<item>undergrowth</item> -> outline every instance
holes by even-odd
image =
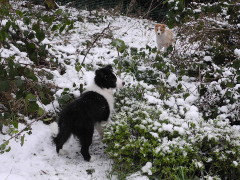
[[[165,2],[168,8],[167,23],[169,27],[173,27],[176,34],[176,42],[164,53],[159,51],[154,47],[147,46],[140,49],[128,46],[123,40],[114,38],[110,31],[103,35],[111,41],[110,45],[115,49],[118,55],[114,61],[114,66],[118,73],[125,78],[127,84],[125,88],[116,93],[115,113],[112,117],[112,122],[107,127],[104,137],[104,141],[107,145],[106,152],[114,162],[111,174],[116,174],[121,180],[134,173],[139,172],[153,179],[237,179],[240,175],[240,145],[239,128],[235,125],[239,124],[240,69],[239,42],[239,4],[234,1],[221,1],[207,5],[199,3],[185,3],[179,0]],[[46,122],[52,121],[56,115],[45,111],[43,107],[49,105],[54,106],[54,102],[58,103],[60,109],[75,97],[70,88],[59,89],[53,82],[53,71],[57,70],[60,75],[66,74],[66,66],[73,66],[77,72],[89,71],[95,69],[93,64],[80,62],[78,56],[86,57],[92,46],[103,46],[99,42],[95,43],[87,39],[81,44],[81,51],[76,51],[76,58],[72,61],[54,54],[50,44],[43,43],[46,37],[57,37],[61,39],[61,35],[71,36],[71,32],[75,31],[74,22],[87,22],[98,25],[106,21],[106,15],[96,12],[84,18],[80,16],[74,17],[60,9],[52,11],[41,11],[31,8],[31,4],[24,4],[17,10],[8,5],[0,8],[0,45],[2,49],[0,57],[0,133],[10,138],[19,138],[24,145],[24,137],[18,129],[19,123],[27,124],[25,130],[31,135],[31,128],[28,119],[42,120]],[[0,146],[0,153],[10,151],[7,138]],[[74,82],[71,88],[81,93],[85,86]],[[97,40],[98,34],[94,34],[93,39]],[[63,43],[68,44],[67,37]]]

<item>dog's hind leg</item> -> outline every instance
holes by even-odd
[[[59,132],[58,134],[54,139],[54,141],[56,145],[56,150],[58,154],[59,152],[59,150],[62,149],[62,148],[64,144],[69,138],[71,134],[71,131],[69,129],[65,128],[59,128]]]
[[[85,161],[90,161],[91,157],[89,153],[89,148],[92,143],[92,139],[94,131],[94,128],[93,127],[89,129],[80,129],[78,134],[77,135],[78,139],[79,138],[82,148],[81,146],[81,153]]]
[[[103,139],[103,135],[104,133],[103,128],[106,126],[107,122],[108,121],[102,121],[100,124],[99,122],[95,124],[95,127],[97,131],[99,134],[101,141]]]

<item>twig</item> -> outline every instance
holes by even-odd
[[[84,64],[86,57],[91,49],[92,49],[93,45],[97,42],[100,37],[103,36],[104,32],[108,29],[109,29],[110,25],[110,22],[107,27],[102,30],[102,31],[95,39],[91,44],[91,45],[88,49],[85,55],[81,64],[81,65]]]
[[[32,121],[31,123],[27,124],[25,128],[24,128],[19,132],[7,140],[5,141],[8,142],[12,139],[15,138],[16,138],[23,132],[28,128],[34,123],[37,121],[38,121],[44,117],[45,115],[46,114],[43,115],[40,117]]]

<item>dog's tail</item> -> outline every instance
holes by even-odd
[[[54,122],[50,124],[51,134],[52,132],[52,137],[56,137],[59,131],[58,124],[55,122]]]

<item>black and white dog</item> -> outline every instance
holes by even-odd
[[[94,83],[90,86],[81,94],[79,98],[65,107],[61,112],[59,117],[58,126],[58,135],[54,138],[54,142],[56,145],[56,150],[58,154],[63,145],[67,141],[71,134],[77,136],[80,141],[81,147],[81,153],[85,161],[90,161],[91,157],[89,153],[89,148],[92,143],[92,139],[95,127],[102,139],[103,134],[102,125],[107,122],[113,109],[113,105],[114,101],[113,96],[113,90],[117,88],[122,88],[125,83],[117,77],[114,73],[111,65],[107,65],[106,67],[96,70],[95,73]]]

